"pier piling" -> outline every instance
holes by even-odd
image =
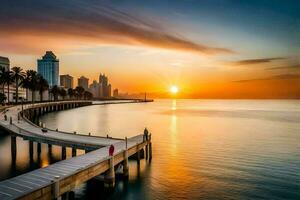
[[[76,148],[72,148],[72,157],[75,157],[77,153],[77,152]]]
[[[128,177],[129,176],[129,172],[128,157],[128,147],[127,142],[127,138],[126,136],[125,141],[126,145],[125,146],[124,156],[123,169],[123,175],[124,177]]]
[[[141,151],[139,149],[139,145],[137,145],[138,150],[137,151],[137,164],[140,165],[140,157]]]
[[[59,176],[55,176],[55,180],[51,181],[53,182],[51,189],[52,197],[52,199],[58,199],[59,197],[59,187],[60,189],[59,180],[60,177]]]
[[[11,150],[12,160],[15,161],[16,159],[17,144],[16,143],[16,136],[12,135],[11,138]]]
[[[37,150],[39,156],[41,152],[41,143],[37,143]]]
[[[33,142],[34,141],[29,140],[29,152],[30,160],[33,160],[34,149]]]
[[[66,158],[66,147],[62,147],[62,154],[61,152],[62,156],[62,160],[65,160]]]
[[[106,173],[104,179],[104,187],[109,188],[113,188],[115,185],[115,178],[114,163],[114,158],[112,155],[111,158],[109,160],[109,167],[110,167],[108,171]]]

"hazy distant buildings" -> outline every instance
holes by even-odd
[[[86,90],[88,90],[89,83],[89,79],[83,76],[81,76],[78,80],[78,86],[80,86],[84,88]]]
[[[111,84],[109,84],[106,89],[107,91],[107,96],[105,97],[111,97],[112,95],[111,96],[112,87],[111,89]]]
[[[103,74],[100,74],[99,79],[99,83],[95,80],[94,79],[93,83],[89,85],[89,90],[93,95],[96,98],[107,98],[111,97],[112,87],[110,83],[109,85],[108,78],[108,77]]]
[[[68,88],[73,88],[73,77],[68,74],[64,75],[60,75],[60,85],[64,87],[65,88],[70,89]]]
[[[113,92],[113,97],[117,98],[119,95],[118,89],[114,89]]]
[[[92,84],[89,86],[89,91],[94,95],[92,96],[97,98],[100,97],[100,84],[96,82],[98,81],[94,80]]]
[[[100,84],[102,88],[102,92],[100,93],[104,94],[100,97],[111,97],[111,84],[108,83],[108,77],[104,75],[106,74],[100,74],[99,79],[99,84]]]
[[[37,70],[39,74],[40,74],[47,80],[50,87],[55,85],[59,85],[59,61],[56,57],[54,53],[51,51],[47,51],[45,55],[40,59],[37,60]]]
[[[4,69],[7,71],[11,70],[10,69],[10,62],[8,58],[6,57],[4,57],[0,56],[0,67],[6,68]]]

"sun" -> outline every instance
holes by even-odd
[[[170,92],[173,94],[177,94],[179,90],[177,86],[174,85],[170,87]]]

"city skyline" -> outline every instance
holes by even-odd
[[[35,58],[49,49],[53,50],[60,59],[61,63],[60,68],[62,74],[70,74],[75,77],[79,77],[84,74],[91,80],[98,80],[97,73],[104,72],[109,75],[116,88],[133,93],[147,92],[154,97],[170,97],[169,88],[175,84],[179,89],[178,98],[300,98],[299,45],[299,12],[297,12],[298,2],[291,1],[287,3],[279,1],[200,1],[174,1],[170,3],[163,1],[154,1],[156,3],[132,1],[117,2],[69,1],[46,1],[40,2],[31,0],[26,3],[19,1],[13,2],[7,1],[0,9],[0,17],[4,20],[1,24],[0,55],[11,58],[11,66],[21,66],[26,69],[34,67]],[[40,23],[40,16],[48,23],[47,27]],[[190,11],[185,14],[184,10]],[[49,7],[53,9],[44,9]]]

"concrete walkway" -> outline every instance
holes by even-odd
[[[110,138],[95,136],[90,136],[78,133],[77,134],[58,131],[48,129],[46,133],[42,132],[41,126],[39,127],[22,118],[18,119],[18,114],[22,109],[21,105],[8,108],[5,111],[0,113],[0,126],[10,132],[25,139],[29,139],[33,141],[57,145],[82,149],[91,150],[105,146],[113,144],[121,140],[117,138]],[[131,100],[129,101],[104,101],[94,102],[93,105],[115,104],[126,103],[131,103],[135,102]],[[42,105],[47,105],[50,103],[38,103],[40,104],[28,105],[24,105],[23,110],[38,107]],[[4,115],[8,116],[5,122]],[[12,124],[10,124],[10,116],[12,119]],[[67,101],[62,103],[68,103]],[[75,102],[81,102],[80,100]],[[60,101],[56,103],[61,103]]]

